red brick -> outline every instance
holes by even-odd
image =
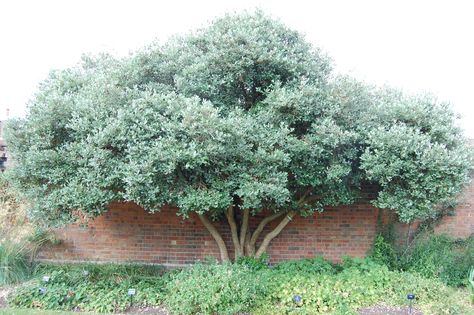
[[[90,222],[87,228],[82,228],[75,224],[56,232],[63,241],[61,245],[46,248],[39,254],[41,260],[132,262],[136,261],[169,265],[179,265],[188,264],[193,261],[202,260],[209,256],[219,257],[219,251],[212,237],[202,225],[198,218],[193,216],[184,221],[176,215],[176,208],[164,207],[160,212],[153,214],[147,213],[137,205],[130,203],[113,203],[106,214]],[[324,213],[317,213],[307,218],[296,217],[272,242],[268,251],[271,262],[292,259],[305,258],[321,255],[333,261],[340,261],[342,256],[364,257],[371,248],[376,231],[380,212],[383,224],[389,223],[394,217],[390,212],[378,210],[364,200],[352,206],[328,207]],[[436,233],[446,232],[456,237],[466,237],[474,233],[474,215],[472,206],[474,202],[474,183],[466,191],[454,216],[444,217],[435,228]],[[220,230],[232,256],[232,247],[229,229],[225,222],[216,222],[216,227]],[[397,223],[396,229],[400,242],[404,242],[409,226]],[[254,229],[263,215],[251,219],[251,227]],[[264,230],[267,231],[276,226],[277,222],[274,222]],[[420,222],[411,225],[410,230],[414,231]]]

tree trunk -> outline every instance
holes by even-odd
[[[234,207],[230,206],[225,214],[231,231],[232,240],[235,251],[235,259],[237,259],[241,256],[251,256],[259,258],[266,252],[270,243],[288,224],[292,219],[296,213],[295,211],[276,213],[264,218],[259,224],[253,233],[250,231],[249,222],[250,210],[246,209],[244,210],[240,228],[240,232],[235,217]],[[198,214],[199,218],[215,240],[219,248],[221,259],[224,262],[229,261],[229,255],[224,240],[219,232],[204,214]],[[285,215],[278,225],[270,232],[266,235],[256,251],[256,242],[267,224],[280,217]]]
[[[250,246],[251,233],[250,230],[247,230],[247,232],[246,237],[244,242],[245,256],[254,256],[255,252],[255,247]]]
[[[235,219],[235,215],[233,206],[230,206],[227,211],[226,213],[226,217],[230,227],[231,231],[232,240],[234,245],[235,255],[235,260],[243,254],[241,250],[239,238],[237,225]]]
[[[269,232],[264,238],[255,256],[256,258],[260,258],[266,251],[270,242],[274,239],[293,218],[294,214],[295,216],[295,211],[290,211],[282,220],[273,231]]]
[[[243,254],[245,250],[245,240],[247,236],[247,233],[249,222],[250,209],[245,209],[243,215],[240,232],[240,253]]]
[[[225,243],[222,238],[220,234],[204,214],[198,214],[198,215],[200,219],[203,224],[214,238],[218,246],[220,253],[222,263],[223,262],[228,262],[229,260],[228,252]]]

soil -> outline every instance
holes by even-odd
[[[390,306],[382,304],[378,304],[365,308],[359,310],[359,315],[423,315],[423,313],[417,309],[413,308],[410,314],[410,308],[407,306]]]

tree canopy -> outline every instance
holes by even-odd
[[[11,121],[7,129],[7,141],[15,162],[9,176],[18,188],[32,203],[30,217],[52,224],[72,222],[77,211],[89,217],[100,215],[112,201],[131,201],[154,213],[166,204],[177,206],[179,215],[197,214],[219,243],[219,238],[210,219],[227,218],[232,232],[236,254],[262,254],[268,244],[294,215],[310,215],[328,205],[353,204],[362,188],[369,185],[375,189],[374,206],[395,210],[404,222],[436,216],[440,205],[452,201],[468,181],[472,163],[472,154],[449,106],[428,95],[409,95],[395,89],[373,87],[353,79],[333,75],[331,59],[305,40],[304,36],[260,12],[225,16],[192,33],[174,37],[163,44],[155,43],[124,58],[116,58],[110,55],[86,56],[76,67],[53,72],[42,84],[30,104],[26,118]],[[264,225],[277,218],[282,218],[276,229],[266,236],[257,251],[255,243]],[[254,232],[249,231],[248,217],[264,211],[271,213]]]

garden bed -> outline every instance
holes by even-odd
[[[9,299],[9,307],[72,311],[76,310],[101,313],[150,314],[164,315],[173,314],[252,314],[256,315],[301,314],[359,314],[363,315],[380,314],[407,314],[408,308],[407,293],[415,293],[413,314],[473,314],[467,290],[451,288],[437,280],[423,278],[412,273],[392,271],[369,260],[348,259],[338,266],[320,258],[281,263],[275,266],[267,266],[265,262],[246,259],[234,264],[198,264],[186,269],[164,272],[162,268],[150,266],[96,265],[43,265],[38,268],[34,280],[19,287]],[[137,289],[130,309],[130,298],[127,294],[129,288]]]

